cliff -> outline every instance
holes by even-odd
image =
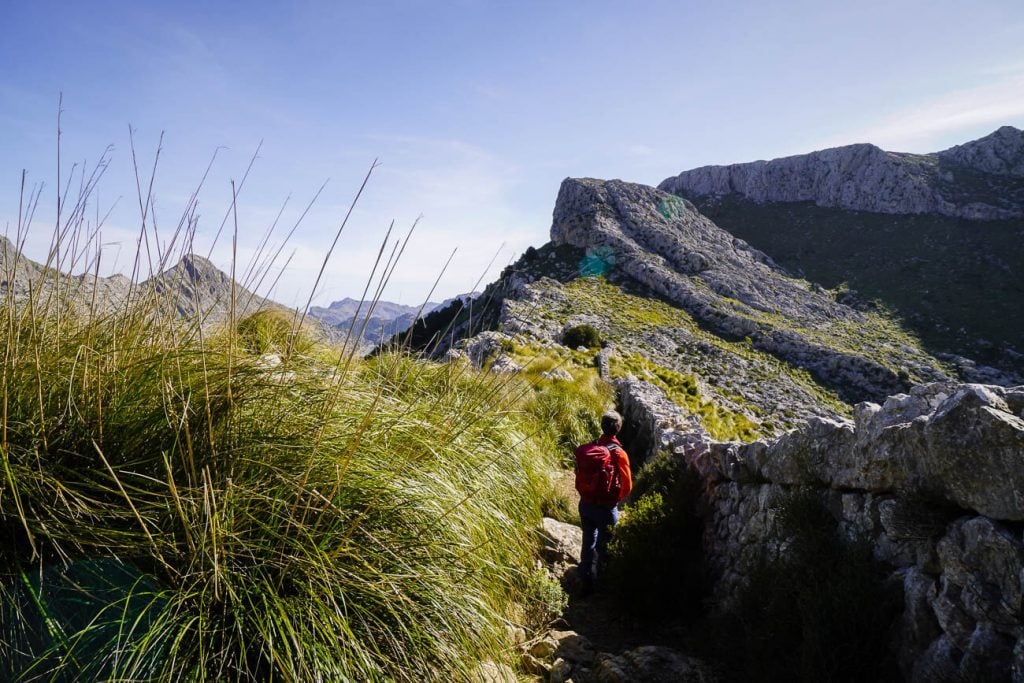
[[[871,144],[857,144],[772,160],[719,166],[707,166],[685,171],[658,184],[659,189],[684,196],[738,195],[757,202],[812,202],[820,206],[890,214],[913,214],[930,213],[970,219],[991,220],[1024,217],[1024,131],[1005,125],[986,137],[936,153],[922,155],[885,151]]]

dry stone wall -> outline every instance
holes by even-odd
[[[628,424],[644,426],[635,434],[651,438],[634,442],[634,450],[666,450],[702,476],[705,486],[705,559],[713,575],[716,601],[724,610],[758,564],[780,557],[788,545],[779,528],[776,504],[796,486],[811,486],[827,506],[844,534],[869,540],[875,557],[903,588],[904,605],[895,642],[905,677],[911,681],[998,680],[1024,681],[1024,499],[1024,389],[942,383],[916,386],[907,394],[892,396],[883,404],[861,403],[852,421],[816,419],[772,442],[716,443],[689,427],[677,407],[667,407],[656,388],[630,379],[619,383],[620,401]]]

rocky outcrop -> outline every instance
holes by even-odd
[[[724,610],[759,564],[783,556],[788,542],[777,521],[777,504],[797,485],[811,488],[831,512],[843,534],[869,540],[875,557],[903,588],[903,610],[896,642],[904,675],[912,681],[1007,680],[1024,670],[1024,610],[1021,578],[1024,574],[1023,501],[1019,492],[1024,486],[1024,388],[939,383],[915,387],[908,393],[891,397],[882,404],[860,403],[852,421],[819,419],[774,441],[743,444],[710,442],[704,435],[676,431],[673,412],[626,384],[620,384],[625,418],[662,426],[654,430],[655,443],[674,454],[681,466],[694,468],[705,481],[705,554],[714,576],[717,601]]]
[[[936,153],[923,155],[889,152],[869,144],[857,144],[772,160],[720,166],[706,166],[684,172],[661,183],[659,189],[683,196],[696,196],[737,194],[758,202],[812,202],[821,206],[894,214],[934,213],[964,218],[986,220],[1024,217],[1024,132],[1006,125],[985,138]]]
[[[872,334],[865,314],[835,301],[826,291],[787,276],[765,255],[727,233],[698,212],[691,203],[650,187],[613,180],[566,179],[562,184],[554,212],[550,238],[555,245],[566,244],[591,251],[598,258],[689,313],[703,325],[727,339],[749,339],[752,346],[810,372],[851,400],[877,399],[904,389],[904,380],[899,377],[898,366],[920,381],[935,381],[946,377],[935,360],[912,348],[895,348],[891,339]]]
[[[69,311],[83,316],[108,314],[129,305],[144,305],[148,312],[159,311],[171,317],[193,322],[201,321],[204,326],[219,324],[229,319],[233,311],[236,319],[269,308],[292,311],[247,289],[237,282],[232,286],[231,277],[205,258],[191,253],[184,254],[176,264],[139,283],[134,283],[125,276],[118,274],[108,277],[88,273],[73,275],[61,272],[59,268],[81,268],[85,263],[69,263],[74,260],[70,255],[53,257],[54,265],[44,265],[27,258],[6,238],[0,237],[0,297],[8,297],[15,306],[26,305],[31,301],[37,312]]]
[[[991,134],[983,138],[947,149],[937,154],[940,160],[946,160],[985,173],[1024,178],[1024,132],[1011,126],[1003,126]]]

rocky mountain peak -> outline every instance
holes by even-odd
[[[174,272],[183,276],[192,282],[221,283],[227,283],[230,279],[227,275],[206,258],[193,253],[184,254],[177,265],[168,270],[165,274]]]
[[[924,155],[884,151],[871,144],[856,144],[771,160],[721,166],[706,166],[686,171],[661,183],[659,189],[687,197],[738,195],[757,202],[813,202],[820,206],[893,214],[931,213],[971,219],[992,220],[1024,217],[1024,152],[1024,133],[1010,126],[1005,126],[985,137],[941,152]]]
[[[940,160],[948,160],[979,171],[996,175],[1024,178],[1024,131],[1011,126],[1003,126],[994,132],[980,139],[950,148],[938,153]]]
[[[590,259],[608,264],[608,270],[627,277],[687,312],[704,327],[727,339],[747,340],[752,347],[810,371],[852,401],[900,392],[903,382],[894,368],[909,366],[914,376],[936,380],[946,378],[935,360],[911,348],[900,348],[884,335],[867,333],[868,321],[864,313],[837,302],[829,292],[785,274],[770,258],[717,226],[686,200],[651,187],[616,180],[570,179],[563,181],[554,210],[551,237],[553,244],[586,249]]]

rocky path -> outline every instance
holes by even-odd
[[[524,670],[536,676],[538,681],[586,683],[624,683],[633,681],[687,683],[711,683],[717,680],[706,664],[667,645],[678,640],[678,634],[667,629],[653,630],[621,614],[613,597],[600,591],[586,596],[580,594],[576,580],[576,563],[581,547],[582,533],[579,527],[545,517],[543,556],[549,570],[565,587],[570,597],[569,604],[554,628],[522,645],[522,662]]]

